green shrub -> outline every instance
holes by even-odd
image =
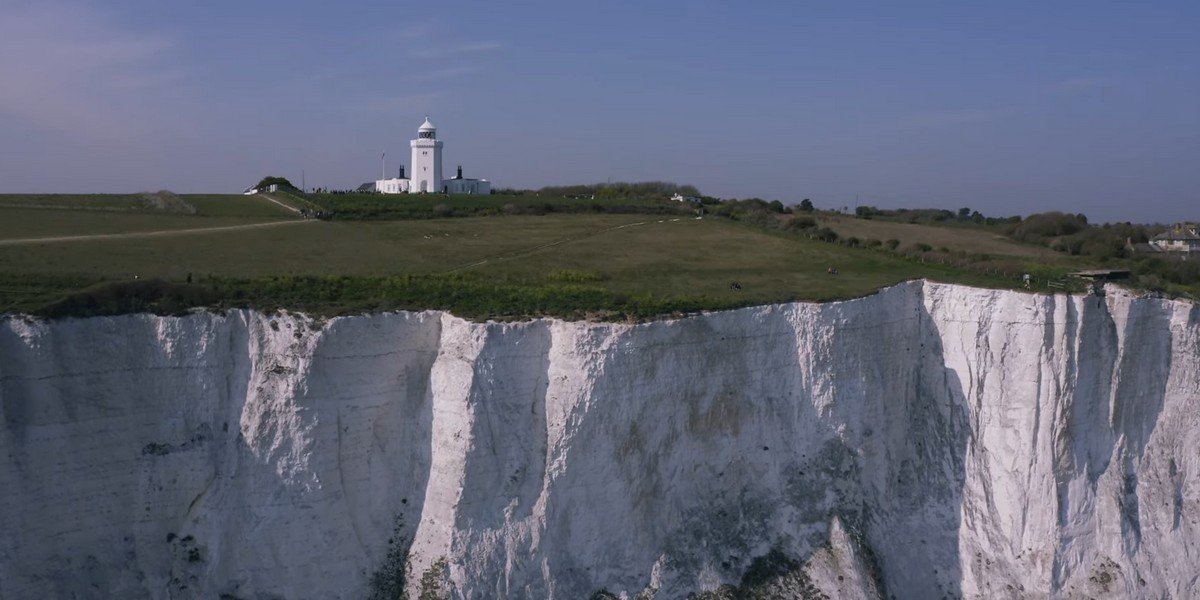
[[[812,237],[819,240],[829,242],[836,242],[839,237],[837,233],[828,227],[821,227],[812,232]]]
[[[150,312],[158,314],[183,314],[193,307],[210,305],[222,296],[203,286],[151,279],[100,283],[68,295],[34,312],[42,316],[53,317],[73,316],[77,317],[111,315],[141,312]]]
[[[579,283],[588,283],[602,281],[606,278],[602,275],[594,271],[572,270],[556,270],[547,274],[546,279],[552,282]]]
[[[260,180],[260,181],[255,187],[259,189],[265,188],[271,185],[278,185],[292,190],[297,189],[287,178],[276,176],[267,176]]]
[[[812,217],[804,216],[792,216],[784,220],[782,226],[783,229],[793,231],[811,229],[817,227],[817,223]]]

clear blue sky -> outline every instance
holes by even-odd
[[[439,127],[449,172],[455,164],[502,187],[649,179],[692,183],[708,194],[798,201],[808,196],[820,207],[872,205],[966,207],[1003,215],[1055,209],[1086,213],[1095,220],[1169,221],[1200,218],[1200,2],[703,2],[339,2],[118,0],[52,3],[0,0],[0,192],[236,191],[268,173],[299,179],[304,168],[309,186],[349,187],[376,178],[385,149],[393,172],[426,112]]]

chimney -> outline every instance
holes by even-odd
[[[405,177],[405,167],[402,165],[400,165],[398,178],[400,179],[404,179]]]
[[[462,167],[461,165],[458,165],[457,170],[457,179],[461,179],[463,178]]]

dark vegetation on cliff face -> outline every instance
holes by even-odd
[[[396,522],[392,537],[388,539],[387,551],[383,560],[374,573],[369,576],[368,587],[370,593],[369,600],[407,600],[405,589],[409,575],[407,562],[412,540],[404,534],[405,529],[403,519],[399,517]]]
[[[1125,224],[1094,226],[1081,215],[1051,213],[994,219],[969,210],[881,210],[861,206],[854,216],[817,209],[810,201],[796,206],[761,199],[725,200],[701,196],[690,186],[652,183],[560,187],[471,197],[323,194],[263,196],[130,195],[124,196],[0,196],[0,311],[57,317],[149,312],[174,315],[195,307],[290,309],[325,315],[400,309],[444,309],[469,318],[520,318],[544,315],[572,318],[639,319],[794,300],[816,301],[856,297],[901,281],[922,278],[977,286],[1021,288],[1023,274],[1030,273],[1035,292],[1080,291],[1083,284],[1066,276],[1069,271],[1099,266],[1134,270],[1134,285],[1179,295],[1196,294],[1200,263],[1132,253],[1125,241],[1137,244],[1158,231],[1156,227]],[[325,207],[333,220],[302,219],[292,208]],[[163,210],[187,204],[188,211]]]

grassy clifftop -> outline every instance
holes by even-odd
[[[710,215],[699,219],[690,207],[661,201],[544,199],[535,196],[409,197],[318,195],[308,199],[324,206],[386,211],[388,219],[308,220],[261,197],[228,196],[180,197],[195,207],[194,213],[162,212],[135,198],[92,205],[78,197],[41,199],[56,208],[29,208],[30,202],[0,196],[0,312],[22,312],[58,316],[138,311],[175,312],[196,306],[286,308],[326,315],[392,309],[444,309],[471,318],[513,318],[538,315],[623,319],[795,300],[825,300],[862,296],[886,285],[917,278],[995,287],[1020,287],[1020,271],[1034,271],[1036,288],[1045,290],[1078,264],[993,236],[987,237],[989,260],[972,266],[880,245],[831,243],[804,231],[782,230]],[[971,232],[942,239],[950,258],[984,239]],[[906,230],[913,239],[932,232]]]

